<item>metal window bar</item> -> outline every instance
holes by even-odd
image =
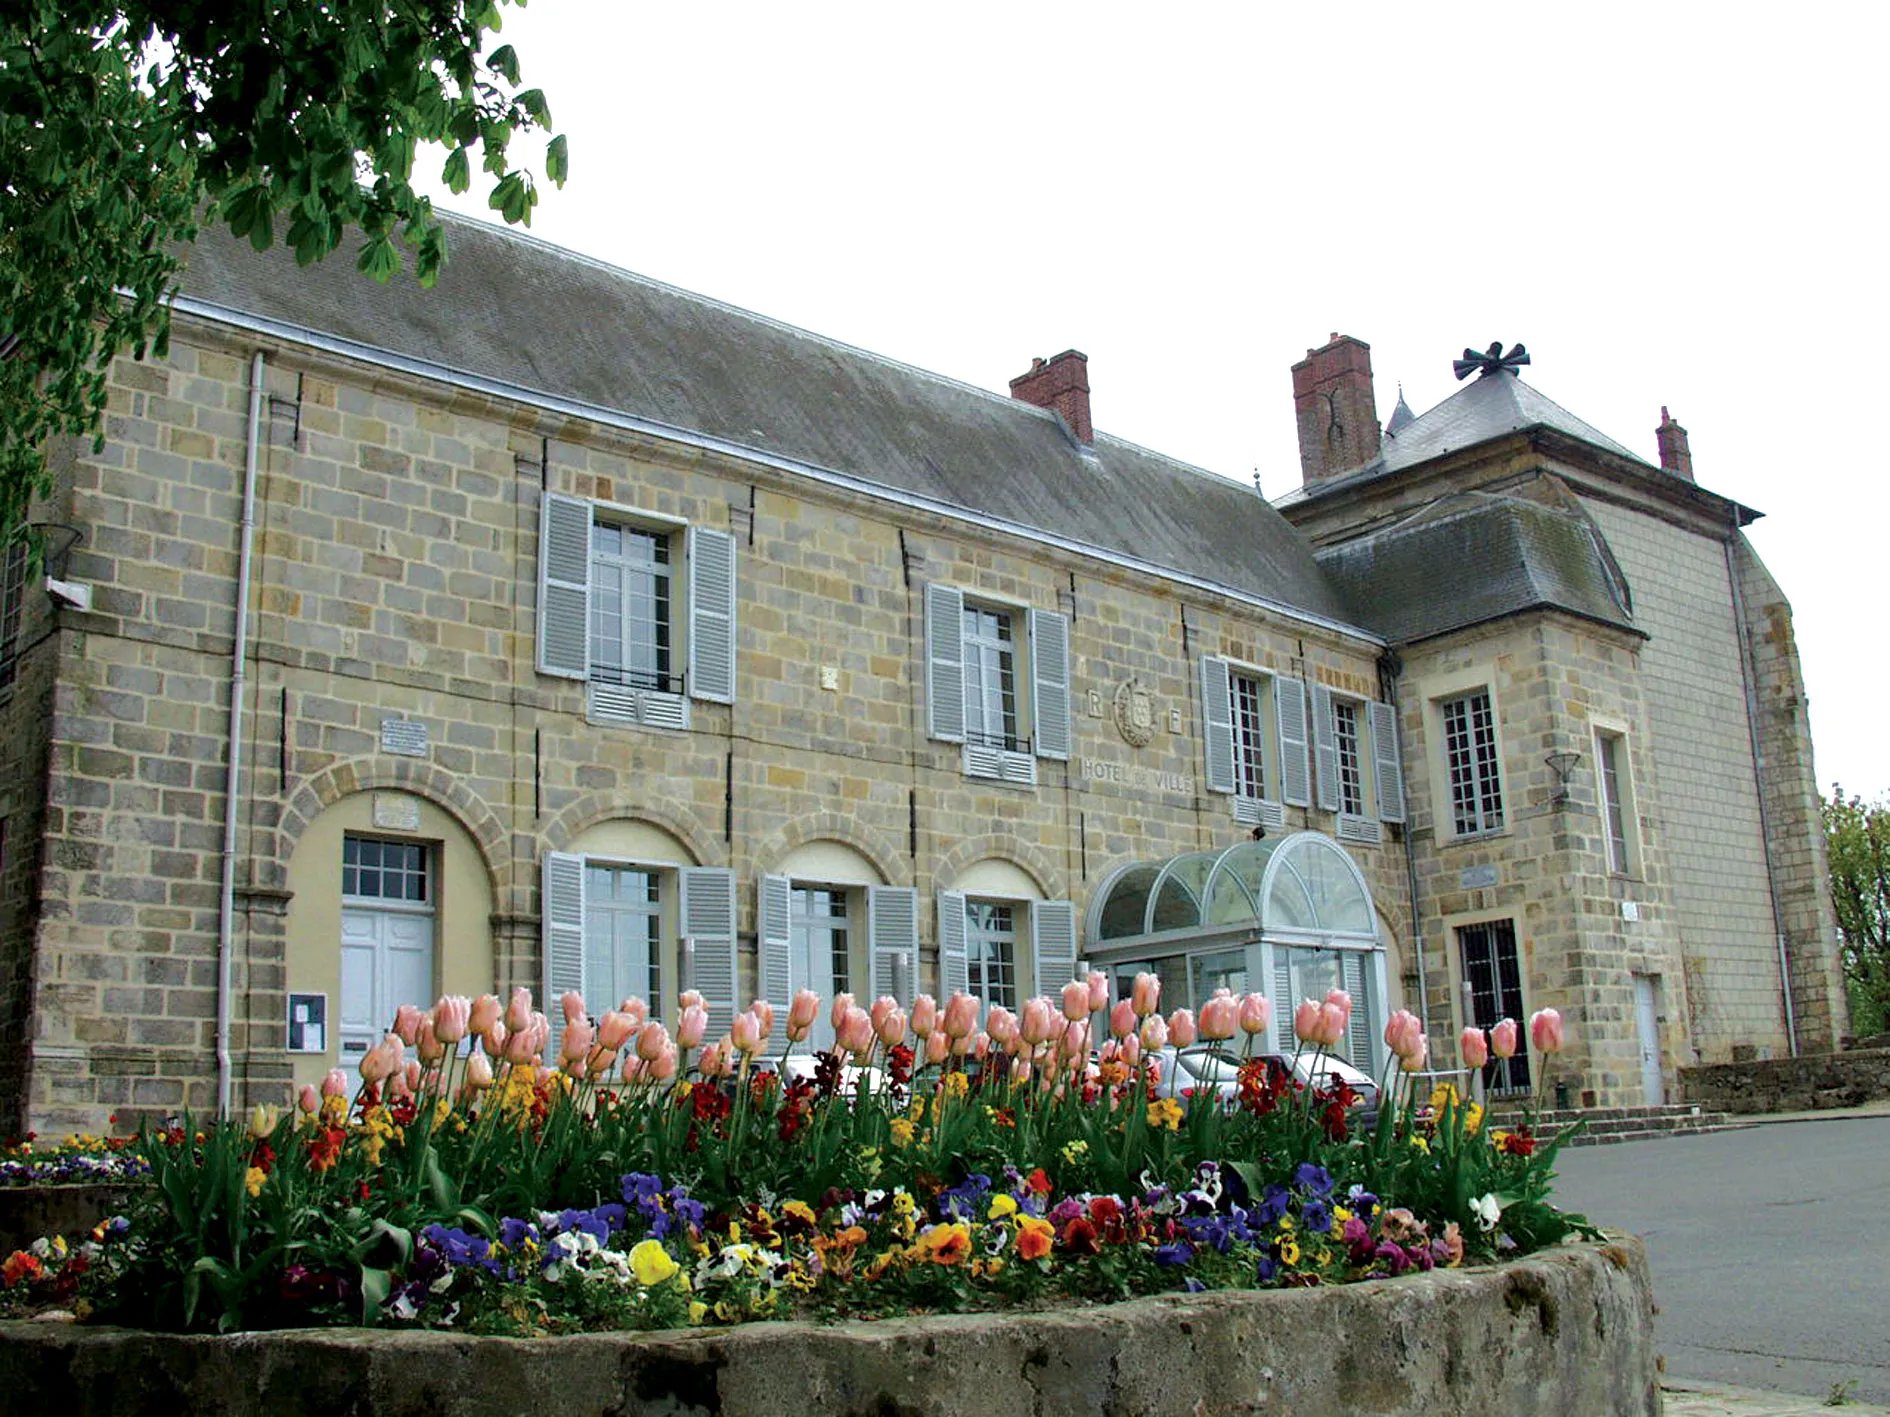
[[[1032,749],[1032,739],[1014,734],[992,733],[971,730],[966,730],[966,741],[973,745],[1029,754]]]

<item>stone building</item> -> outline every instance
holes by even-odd
[[[1008,1004],[1090,967],[1161,972],[1173,1003],[1231,984],[1290,1000],[1343,982],[1362,1002],[1348,1052],[1373,1066],[1387,1009],[1421,1004],[1446,1062],[1468,959],[1473,1009],[1560,1006],[1576,1017],[1568,1073],[1594,1101],[1640,1101],[1633,981],[1653,981],[1657,1067],[1830,1037],[1839,1007],[1788,614],[1733,524],[1751,513],[1631,456],[1521,385],[1483,382],[1380,442],[1364,345],[1340,341],[1339,398],[1301,418],[1319,465],[1284,516],[1249,488],[1094,431],[1083,355],[1036,361],[1001,398],[487,227],[452,221],[453,262],[432,292],[209,237],[192,251],[166,360],[116,364],[105,441],[49,449],[54,488],[34,520],[77,532],[47,594],[13,562],[0,604],[0,1090],[17,1124],[46,1132],[267,1099],[361,1051],[402,1000],[513,984],[582,989],[595,1005],[702,989],[719,1019],[756,994],[970,990]],[[1412,598],[1413,567],[1452,549],[1491,583]],[[1487,386],[1555,414],[1521,426],[1459,403]],[[1767,911],[1777,911],[1795,1021],[1766,990]],[[1471,416],[1479,442],[1426,434]],[[1583,755],[1558,778],[1540,760],[1558,749]],[[1709,604],[1718,640],[1690,644]],[[1709,929],[1721,893],[1740,910]]]

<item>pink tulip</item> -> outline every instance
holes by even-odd
[[[943,1028],[948,1037],[954,1040],[967,1038],[975,1030],[980,1010],[980,1001],[969,993],[956,992],[949,998],[944,1011]]]
[[[1001,1006],[992,1006],[987,1019],[987,1031],[991,1039],[1000,1046],[1007,1047],[1019,1037],[1020,1026],[1017,1017]]]
[[[830,1022],[837,1033],[844,1022],[848,1012],[857,1006],[855,998],[851,993],[842,992],[835,995],[830,1010]]]
[[[1086,981],[1089,993],[1089,1012],[1093,1014],[1106,1008],[1109,1003],[1109,982],[1107,976],[1099,971],[1089,971]]]
[[[750,1009],[735,1015],[731,1025],[730,1040],[737,1051],[749,1058],[761,1050],[764,1040],[760,1019]]]
[[[1157,1052],[1168,1045],[1168,1032],[1167,1025],[1159,1014],[1152,1014],[1141,1023],[1139,1034],[1142,1047],[1149,1052]]]
[[[298,1095],[298,1107],[303,1113],[312,1115],[320,1110],[322,1098],[318,1089],[315,1084],[310,1083],[302,1086]]]
[[[1168,1020],[1168,1033],[1175,1046],[1179,1048],[1185,1048],[1194,1044],[1197,1037],[1197,1027],[1195,1017],[1190,1010],[1183,1008],[1175,1010]]]
[[[575,1023],[588,1017],[588,1012],[581,994],[576,991],[566,991],[559,997],[565,1024]]]
[[[757,999],[751,1002],[749,1011],[754,1014],[760,1025],[760,1036],[764,1045],[772,1036],[775,1019],[775,1011],[772,1003],[762,999]]]
[[[990,1053],[991,1041],[989,1034],[981,1030],[973,1035],[971,1039],[971,1052],[974,1057],[980,1060],[987,1059]]]
[[[388,1032],[380,1043],[373,1046],[362,1057],[358,1066],[363,1081],[369,1084],[381,1084],[400,1070],[403,1060],[403,1043],[396,1033]]]
[[[348,1080],[343,1070],[337,1067],[329,1070],[325,1075],[321,1084],[321,1092],[324,1099],[334,1097],[347,1097],[349,1090]]]
[[[883,1019],[890,1013],[898,1008],[898,1002],[891,994],[875,998],[868,1011],[875,1033],[879,1031]]]
[[[519,1066],[530,1064],[537,1050],[534,1045],[535,1031],[529,1020],[522,1029],[506,1031],[503,1041],[503,1050],[501,1055],[506,1062]]]
[[[1161,986],[1159,977],[1152,973],[1139,973],[1134,982],[1132,995],[1133,1011],[1138,1018],[1145,1018],[1157,1012],[1159,1005]]]
[[[836,1031],[836,1038],[838,1046],[857,1057],[863,1057],[873,1049],[874,1036],[870,1014],[856,1006],[849,1009]]]
[[[1118,1056],[1124,1064],[1132,1068],[1137,1064],[1141,1057],[1141,1045],[1138,1035],[1132,1032],[1119,1043]]]
[[[442,996],[434,1007],[432,1019],[434,1036],[443,1044],[454,1046],[468,1035],[471,1007],[471,1000],[465,996]]]
[[[1011,1077],[1016,1082],[1020,1084],[1027,1083],[1032,1075],[1032,1063],[1029,1057],[1018,1057],[1012,1066]]]
[[[668,1082],[676,1076],[679,1066],[678,1050],[673,1046],[666,1046],[647,1066],[651,1078],[658,1083]]]
[[[420,1060],[430,1065],[439,1061],[445,1055],[446,1047],[437,1037],[433,1020],[430,1016],[422,1015],[415,1042],[415,1047]]]
[[[626,1084],[634,1084],[643,1076],[647,1065],[632,1050],[626,1053],[623,1058],[620,1074],[622,1081]]]
[[[692,1050],[701,1045],[708,1025],[707,1011],[698,1003],[684,1008],[679,1018],[676,1045],[685,1050]],[[651,1054],[643,1054],[647,1061]],[[650,1027],[646,1023],[645,1031]]]
[[[1198,1029],[1201,1038],[1210,1041],[1221,1041],[1232,1038],[1237,1026],[1238,1003],[1229,995],[1218,995],[1203,1003],[1199,1014]]]
[[[1240,999],[1238,1009],[1238,1025],[1242,1032],[1250,1036],[1262,1035],[1268,1031],[1271,1021],[1271,1003],[1262,993],[1250,993]]]
[[[925,1036],[925,1064],[933,1066],[942,1065],[950,1054],[950,1039],[941,1031],[935,1031]]]
[[[484,994],[472,1003],[468,1021],[468,1034],[484,1036],[494,1024],[502,1018],[502,1006],[500,1000],[493,994]]]
[[[1057,1015],[1053,1013],[1048,1000],[1043,998],[1033,998],[1024,1004],[1019,1026],[1019,1036],[1023,1042],[1033,1048],[1048,1041],[1057,1026]]]
[[[633,1019],[633,1029],[640,1029],[649,1016],[649,1007],[646,1001],[636,996],[628,996],[619,1004],[619,1011]]]
[[[914,999],[911,1012],[910,1025],[911,1031],[920,1039],[928,1039],[938,1025],[938,1012],[935,999],[931,995],[921,993]]]
[[[405,1046],[413,1046],[416,1041],[419,1026],[424,1016],[418,1008],[411,1004],[402,1004],[397,1007],[393,1031]]]
[[[1346,1032],[1347,1010],[1336,1003],[1328,1002],[1319,1006],[1319,1029],[1316,1042],[1325,1048],[1336,1048],[1342,1041]]]
[[[1338,1006],[1348,1024],[1353,1008],[1353,1001],[1348,992],[1342,989],[1336,988],[1329,991],[1323,1002]]]
[[[1159,1088],[1163,1073],[1162,1058],[1158,1057],[1149,1057],[1146,1062],[1146,1068],[1148,1083],[1151,1088]]]
[[[1562,1019],[1558,1011],[1552,1008],[1545,1008],[1532,1015],[1529,1026],[1530,1042],[1538,1054],[1549,1055],[1561,1051],[1564,1044],[1564,1028]]]
[[[1061,993],[1061,1003],[1063,1016],[1071,1022],[1087,1018],[1091,1012],[1089,1008],[1090,991],[1087,980],[1072,980],[1063,986]]]
[[[806,1039],[818,1014],[819,1006],[819,997],[813,990],[803,989],[796,992],[791,1002],[787,1024],[787,1037],[790,1042],[800,1042]]]
[[[1489,1034],[1490,1049],[1493,1055],[1501,1060],[1514,1056],[1519,1042],[1519,1029],[1516,1020],[1505,1018],[1494,1025]]]
[[[1467,1069],[1481,1069],[1489,1060],[1488,1040],[1481,1029],[1471,1026],[1463,1029],[1459,1040],[1460,1054]]]
[[[414,1095],[414,1086],[409,1074],[407,1064],[388,1077],[386,1084],[388,1095],[393,1098],[408,1098]],[[410,1065],[417,1069],[417,1063]]]
[[[630,1014],[620,1010],[606,1011],[599,1023],[597,1030],[596,1047],[609,1054],[616,1054],[635,1033],[637,1024]]]
[[[895,1008],[877,1021],[875,1028],[875,1033],[881,1043],[889,1049],[898,1045],[903,1041],[907,1028],[907,1017],[903,1010]]]
[[[476,1090],[482,1090],[491,1086],[495,1080],[491,1062],[483,1052],[474,1052],[468,1060],[466,1080],[468,1086]]]
[[[645,1062],[652,1062],[671,1044],[667,1029],[659,1022],[652,1021],[646,1023],[638,1032],[636,1042],[637,1055]],[[706,1027],[706,1014],[703,1021]]]
[[[1111,1034],[1118,1039],[1125,1037],[1134,1032],[1137,1018],[1133,1002],[1129,999],[1123,999],[1116,1002],[1109,1014],[1109,1026]]]
[[[1400,1068],[1407,1073],[1416,1073],[1424,1070],[1428,1061],[1428,1037],[1420,1033],[1413,1051],[1400,1057]]]
[[[714,1079],[729,1075],[733,1070],[732,1056],[727,1038],[705,1047],[697,1061],[697,1071],[704,1079]]]
[[[578,1019],[567,1021],[562,1031],[560,1061],[567,1069],[588,1057],[594,1037],[594,1029],[581,1015]]]
[[[502,1057],[510,1034],[505,1024],[501,1021],[495,1020],[481,1036],[481,1040],[484,1051],[491,1057],[495,1059]]]
[[[514,989],[506,1008],[503,1021],[509,1033],[522,1032],[530,1026],[534,1010],[531,990],[522,986]]]
[[[423,1070],[420,1061],[413,1059],[408,1059],[404,1064],[400,1075],[406,1086],[407,1091],[410,1095],[418,1089]]]
[[[1321,1005],[1309,999],[1301,1001],[1295,1012],[1293,1026],[1296,1039],[1302,1044],[1309,1043],[1318,1044],[1321,1027]]]
[[[549,1046],[552,1035],[550,1021],[544,1013],[533,1012],[530,1029],[531,1050],[534,1055],[543,1055]]]
[[[1085,1020],[1068,1022],[1064,1028],[1061,1045],[1063,1055],[1071,1059],[1087,1057],[1089,1049],[1089,1022]]]
[[[1401,1009],[1394,1012],[1387,1022],[1384,1033],[1385,1043],[1392,1053],[1402,1059],[1407,1057],[1418,1048],[1424,1037],[1423,1027],[1419,1017],[1407,1010]]]

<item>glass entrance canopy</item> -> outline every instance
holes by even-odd
[[[1242,842],[1218,851],[1187,853],[1163,861],[1125,866],[1103,889],[1092,940],[1098,950],[1147,940],[1241,932],[1266,936],[1320,935],[1333,944],[1376,945],[1376,920],[1364,876],[1346,851],[1333,839],[1318,832],[1304,831],[1281,837]]]

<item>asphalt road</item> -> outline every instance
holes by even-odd
[[[1558,1157],[1556,1201],[1606,1228],[1637,1231],[1647,1242],[1657,1306],[1657,1336],[1669,1375],[1823,1397],[1845,1382],[1856,1401],[1890,1404],[1890,1116],[1879,1115],[1762,1125],[1739,1130],[1573,1149]]]

